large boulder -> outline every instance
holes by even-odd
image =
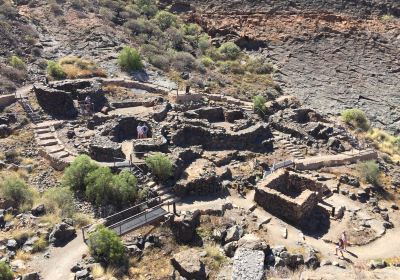
[[[29,273],[22,276],[22,280],[40,280],[40,277],[38,273],[36,272],[32,272],[34,273]]]
[[[49,236],[49,242],[55,245],[56,246],[61,246],[67,243],[76,237],[76,232],[75,228],[70,225],[66,223],[62,222],[54,226],[53,230],[52,231]]]
[[[37,217],[44,215],[46,212],[46,210],[44,204],[41,204],[35,207],[31,210],[32,215],[36,216]]]
[[[179,242],[187,243],[192,241],[194,239],[195,235],[196,228],[199,224],[200,220],[200,212],[201,211],[197,210],[193,212],[187,212],[178,217],[175,216],[173,221],[171,223],[171,228],[176,240]]]
[[[226,233],[225,242],[228,243],[234,241],[238,241],[243,234],[243,229],[242,227],[238,225],[234,225],[228,229]]]
[[[200,252],[195,249],[191,248],[191,249],[186,250],[173,255],[173,258],[171,259],[171,263],[175,269],[179,272],[180,276],[184,277],[188,279],[194,279],[198,280],[207,279],[207,276],[204,263],[201,261]]]
[[[0,138],[5,138],[9,136],[12,132],[12,130],[8,125],[4,124],[0,124]]]

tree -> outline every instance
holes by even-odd
[[[161,180],[165,180],[172,176],[173,172],[173,166],[171,161],[168,157],[167,155],[160,153],[156,153],[152,155],[151,155],[146,158],[146,163],[152,171],[154,175],[160,179]]]
[[[266,107],[265,106],[266,100],[263,96],[259,95],[253,97],[253,108],[254,112],[258,114],[263,117],[266,111]]]
[[[119,56],[118,59],[119,66],[124,70],[128,71],[132,71],[139,70],[143,68],[143,64],[141,60],[141,57],[138,51],[134,48],[127,46],[128,47],[124,47]]]
[[[355,128],[359,128],[365,131],[369,130],[370,124],[369,126],[368,120],[365,114],[362,110],[354,108],[352,109],[348,109],[344,110],[341,114],[343,121],[352,126]]]
[[[132,174],[126,170],[113,177],[113,185],[114,191],[113,200],[116,205],[128,205],[133,203],[136,199],[138,195],[137,182],[137,178]]]
[[[86,189],[85,193],[87,198],[93,203],[97,205],[105,205],[113,202],[113,175],[110,168],[106,167],[99,167],[88,174],[85,179]]]
[[[93,161],[92,161],[90,157],[86,155],[79,155],[64,172],[63,181],[63,186],[68,186],[71,190],[76,191],[86,191],[85,179],[88,174],[98,168],[98,165]]]
[[[8,200],[12,201],[18,207],[23,205],[32,206],[33,202],[33,193],[28,187],[25,181],[20,178],[16,176],[9,176],[4,178],[4,179],[0,184],[0,192],[1,196]]]
[[[115,231],[109,229],[104,227],[100,225],[94,233],[90,234],[88,241],[90,252],[92,256],[97,262],[101,262],[109,265],[120,266],[126,263],[127,259],[125,253],[125,249],[121,240]]]
[[[11,269],[4,261],[0,261],[0,279],[3,280],[13,280],[14,278],[14,277],[13,273]]]

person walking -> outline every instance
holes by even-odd
[[[342,242],[343,240],[343,247],[344,251],[348,252],[347,251],[348,240],[347,235],[345,231],[343,231],[341,237]]]
[[[344,258],[343,252],[344,248],[344,243],[342,239],[343,238],[339,238],[339,240],[338,244],[335,249],[335,255],[338,256],[338,250],[341,254],[341,257]]]

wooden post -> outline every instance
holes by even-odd
[[[335,215],[335,207],[332,207],[332,217],[336,216]]]
[[[173,202],[173,212],[176,216],[177,211],[176,213],[176,204],[177,203]]]

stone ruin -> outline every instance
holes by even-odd
[[[256,186],[254,199],[256,203],[272,214],[294,225],[301,226],[312,216],[314,210],[318,207],[318,203],[322,201],[323,196],[329,193],[330,191],[327,186],[308,177],[292,171],[282,169],[261,180]]]

